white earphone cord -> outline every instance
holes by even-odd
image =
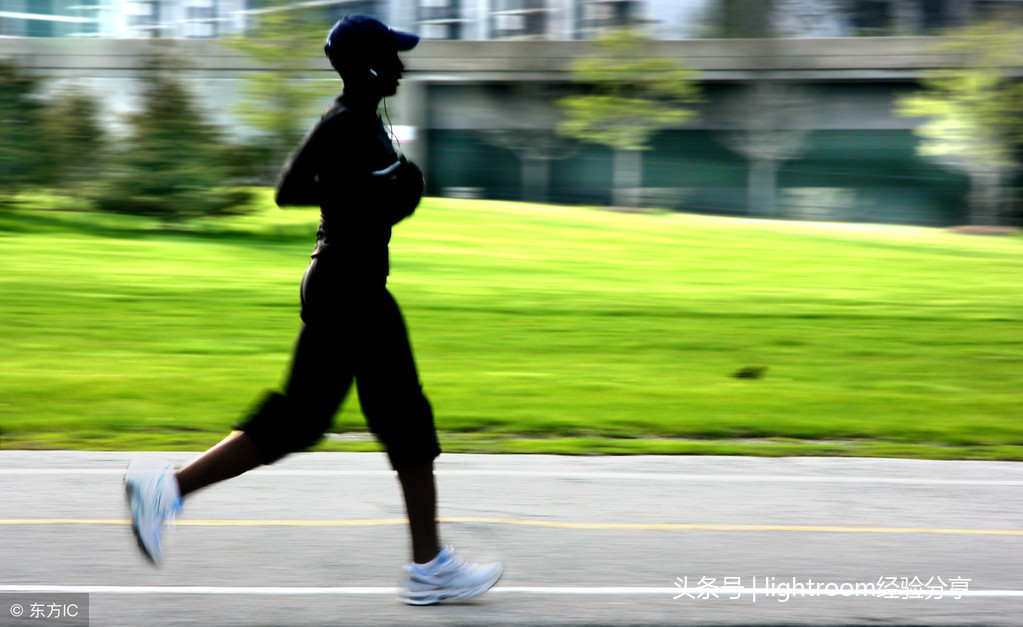
[[[387,122],[389,135],[397,145],[398,152],[402,151],[401,150],[400,140],[398,139],[393,130],[393,125],[389,117],[387,109],[387,99],[383,98],[383,104],[384,116]]]

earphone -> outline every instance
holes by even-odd
[[[369,74],[371,78],[378,78],[378,74],[373,68],[369,68]]]

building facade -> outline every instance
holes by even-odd
[[[729,23],[732,15],[740,21],[769,5],[769,23],[756,25],[783,37],[822,37],[918,35],[953,26],[999,9],[1023,9],[1020,0],[774,0],[771,6],[765,0],[299,0],[281,5],[263,0],[0,0],[0,37],[213,38],[244,31],[260,11],[299,9],[321,11],[325,23],[351,13],[372,14],[395,26],[418,33],[425,39],[450,40],[586,40],[609,28],[636,27],[659,39],[747,36],[741,27]]]
[[[0,0],[0,37],[141,38],[170,38],[175,39],[216,38],[230,32],[239,32],[245,27],[245,0]]]

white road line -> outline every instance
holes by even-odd
[[[478,523],[494,525],[513,525],[560,529],[585,530],[670,531],[763,532],[844,533],[934,534],[1005,536],[1023,536],[1023,529],[972,529],[907,527],[793,525],[661,523],[612,523],[477,517],[439,517],[438,521],[444,523]],[[203,520],[177,520],[177,526],[188,527],[352,527],[406,525],[408,520],[392,519],[293,520],[225,519]],[[0,518],[0,526],[81,525],[128,525],[130,521],[123,519],[62,519],[58,518],[6,519]]]
[[[708,474],[617,472],[494,470],[451,470],[437,469],[436,474],[442,477],[468,477],[495,476],[582,480],[589,479],[641,481],[755,483],[837,483],[915,485],[1023,487],[1023,480],[971,479],[936,479],[905,477],[850,476],[832,476]],[[257,469],[247,474],[255,476],[308,477],[394,477],[392,470],[337,470]],[[0,476],[53,475],[124,475],[124,468],[0,468]]]
[[[682,598],[684,594],[696,598],[703,598],[712,593],[723,599],[736,596],[791,597],[866,597],[923,598],[930,593],[930,598],[979,597],[1023,598],[1023,590],[1007,589],[953,590],[949,589],[931,590],[859,590],[855,591],[823,590],[785,590],[773,587],[757,588],[721,588],[715,589],[697,588],[623,586],[497,586],[488,593],[564,595],[615,595],[619,596],[640,595],[665,595]],[[396,587],[378,586],[318,587],[238,586],[147,586],[0,584],[0,593],[101,594],[219,595],[395,595],[400,590]]]

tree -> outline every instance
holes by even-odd
[[[554,105],[550,86],[536,83],[527,83],[519,85],[509,85],[500,90],[493,89],[488,92],[493,99],[484,109],[484,130],[477,131],[478,136],[487,144],[512,152],[520,162],[521,195],[524,201],[545,202],[549,201],[550,181],[550,162],[569,158],[578,151],[578,142],[557,135],[551,122]]]
[[[521,172],[522,200],[540,202],[549,202],[550,180],[550,161],[565,159],[573,155],[577,150],[576,146],[564,139],[557,136],[556,132],[546,129],[492,129],[479,131],[480,137],[490,145],[511,151],[520,160]]]
[[[153,216],[168,222],[177,222],[193,217],[241,212],[249,196],[246,192],[228,187],[230,174],[225,155],[229,149],[214,126],[205,121],[193,98],[173,73],[176,69],[169,56],[155,55],[144,61],[141,79],[144,84],[141,109],[130,118],[131,134],[113,159],[112,171],[95,197],[100,209],[112,212]]]
[[[87,195],[83,188],[99,178],[102,172],[106,149],[105,142],[106,137],[99,116],[99,105],[96,99],[80,89],[70,89],[57,94],[48,99],[46,106],[41,110],[43,135],[47,144],[48,166],[46,176],[52,186],[63,189],[72,195],[82,197]]]
[[[922,89],[898,98],[895,111],[900,115],[927,119],[915,129],[919,138],[918,153],[951,168],[965,173],[970,179],[969,222],[975,225],[997,225],[1006,203],[1004,191],[1009,177],[1021,167],[1016,151],[1023,138],[1023,84],[1012,75],[1013,69],[1023,66],[1023,29],[998,22],[987,22],[949,32],[949,41],[941,45],[942,50],[961,53],[963,62],[961,66],[927,72],[921,82]]]
[[[804,88],[794,85],[764,80],[758,80],[744,87],[725,108],[725,114],[732,129],[724,134],[723,143],[746,158],[748,162],[747,208],[750,215],[772,217],[776,215],[777,171],[783,162],[797,157],[805,148],[809,129],[799,127],[797,123],[811,103],[810,93]]]
[[[595,54],[574,60],[570,69],[575,81],[586,86],[586,92],[557,100],[566,116],[557,129],[559,134],[584,141],[606,145],[615,151],[614,178],[614,204],[618,206],[638,206],[641,202],[639,192],[642,176],[641,151],[649,149],[649,140],[658,130],[678,126],[696,117],[696,112],[687,106],[700,101],[700,89],[692,71],[684,67],[677,59],[652,56],[648,50],[649,40],[635,32],[623,30],[610,33],[595,41]]]
[[[41,126],[41,102],[34,96],[40,79],[26,73],[13,63],[0,61],[0,201],[8,202],[20,191],[27,187],[44,181],[44,170],[47,160]]]
[[[309,119],[317,114],[316,104],[323,96],[322,88],[301,77],[302,72],[309,70],[308,61],[323,56],[324,25],[321,14],[316,8],[298,7],[286,0],[266,0],[260,10],[251,14],[254,24],[243,36],[224,40],[226,44],[252,57],[262,70],[246,74],[240,91],[245,98],[234,108],[242,120],[263,134],[256,148],[275,172],[291,150],[301,141],[307,129]]]

